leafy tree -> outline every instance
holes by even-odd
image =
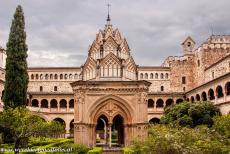
[[[14,108],[18,106],[26,105],[27,95],[28,76],[27,69],[27,63],[26,59],[27,57],[27,53],[26,36],[25,29],[24,14],[21,6],[18,6],[14,15],[14,20],[13,18],[8,41],[6,53],[7,55],[6,61],[5,90],[3,98],[4,106],[5,108],[9,107],[13,107]]]
[[[225,139],[212,129],[208,128],[204,126],[200,126],[195,128],[191,128],[178,126],[168,125],[159,125],[152,125],[149,129],[149,134],[145,141],[136,140],[131,148],[136,154],[148,154],[146,153],[153,154],[193,154],[197,153],[202,154],[229,154],[230,150],[229,148],[230,144],[225,137]]]
[[[55,122],[47,122],[45,121],[41,118],[37,116],[26,108],[24,107],[18,107],[14,109],[12,108],[7,108],[9,109],[3,111],[0,115],[0,126],[9,130],[13,136],[14,142],[14,148],[17,149],[23,147],[27,142],[29,137],[34,136],[44,136],[44,132],[48,133],[52,131],[56,131],[54,133],[63,132],[64,127],[60,124]],[[15,152],[17,152],[16,149]]]
[[[164,113],[164,114],[161,119],[161,123],[166,124],[177,124],[181,126],[185,126],[194,127],[198,125],[206,124],[207,125],[210,127],[213,125],[213,121],[212,117],[219,114],[219,110],[215,106],[208,102],[198,102],[194,103],[185,102],[172,106],[166,107]]]

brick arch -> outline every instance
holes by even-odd
[[[117,96],[113,95],[108,95],[104,97],[99,99],[94,103],[91,106],[88,113],[88,116],[91,117],[90,120],[91,123],[96,123],[97,118],[103,113],[108,119],[109,117],[110,121],[114,118],[113,117],[119,114],[124,118],[124,123],[126,123],[127,124],[132,122],[132,117],[134,116],[134,112],[132,106],[131,106],[123,99]],[[112,116],[110,115],[103,109],[109,102],[118,108],[118,110],[113,113]]]
[[[202,102],[203,101],[207,101],[207,95],[205,91],[203,91],[201,95]]]
[[[216,88],[216,94],[217,98],[222,98],[224,95],[222,86],[218,85]]]

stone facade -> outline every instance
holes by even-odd
[[[195,42],[191,37],[187,37],[181,45],[183,50],[183,55],[179,57],[170,56],[163,62],[161,66],[138,66],[132,57],[130,48],[125,38],[123,38],[118,29],[114,29],[108,20],[104,29],[98,32],[95,39],[89,49],[86,61],[81,67],[40,67],[28,69],[29,79],[27,104],[29,109],[48,121],[56,120],[62,122],[65,126],[66,132],[66,136],[73,135],[74,130],[75,143],[82,143],[90,146],[94,146],[98,137],[102,131],[98,126],[100,122],[104,121],[105,144],[111,144],[111,132],[115,130],[118,132],[118,144],[129,145],[133,137],[144,138],[146,135],[147,122],[158,122],[163,112],[163,108],[170,105],[177,104],[185,100],[192,102],[195,101],[210,101],[220,108],[222,114],[230,114],[230,36],[211,36],[197,48]],[[0,92],[1,98],[4,92],[5,70],[5,63],[6,53],[4,49],[0,48]],[[0,103],[0,109],[2,109],[3,102]]]

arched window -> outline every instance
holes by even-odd
[[[152,99],[148,99],[148,108],[153,108],[154,106],[154,101]]]
[[[65,73],[64,79],[68,79],[68,75],[66,74]]]
[[[149,74],[145,73],[145,79],[148,79],[148,75]]]
[[[41,108],[48,108],[48,101],[45,99],[44,98],[41,102]]]
[[[43,74],[40,74],[40,80],[43,80]]]
[[[156,107],[159,108],[163,108],[164,102],[162,99],[158,99],[156,103]]]
[[[39,75],[37,73],[36,75],[36,80],[40,79],[39,78]]]
[[[69,74],[69,79],[72,80],[73,79],[73,75],[71,74]]]
[[[209,89],[208,94],[210,100],[214,100],[215,99],[214,90],[213,89]]]
[[[74,99],[71,99],[69,102],[69,108],[74,108]]]
[[[140,79],[143,79],[143,73],[140,74]]]
[[[150,79],[153,79],[153,73],[150,74]]]
[[[165,74],[161,73],[161,79],[164,79],[164,75]]]
[[[196,101],[200,101],[200,95],[198,94],[196,94]]]
[[[60,74],[60,79],[63,79],[63,74]]]
[[[169,106],[173,104],[173,99],[168,99],[166,102],[166,106]]]
[[[45,80],[48,80],[49,75],[47,73],[45,76]]]
[[[217,86],[216,90],[217,96],[217,98],[220,98],[224,96],[223,94],[223,90],[221,86]]]
[[[226,95],[230,95],[230,82],[227,82],[225,85],[225,91]]]
[[[163,93],[164,89],[164,86],[161,86],[161,90]]]
[[[182,103],[183,101],[183,99],[179,98],[181,99],[177,99],[176,102],[176,104]]]
[[[74,77],[74,79],[78,79],[78,74],[75,74]]]
[[[39,103],[37,99],[33,99],[31,103],[32,105],[32,107],[39,107]]]
[[[56,73],[54,76],[55,81],[56,80],[58,79],[58,75]]]
[[[202,92],[201,97],[202,97],[202,101],[207,101],[207,96],[206,92]]]
[[[56,99],[52,99],[50,103],[50,107],[53,108],[57,108],[57,100]]]
[[[158,73],[155,73],[155,79],[158,79]]]
[[[31,78],[31,80],[34,80],[34,75],[32,73]]]
[[[60,108],[67,108],[67,101],[64,99],[63,98],[60,102]]]
[[[50,80],[53,80],[53,74],[50,74]]]
[[[194,102],[195,100],[193,95],[191,98],[191,102]]]
[[[167,80],[169,76],[168,77],[168,73],[167,74],[166,72],[165,77]]]
[[[54,91],[57,91],[57,86],[54,86]]]

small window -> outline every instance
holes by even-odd
[[[213,70],[212,75],[213,80],[215,76],[214,71]]]
[[[57,86],[54,86],[54,91],[57,91]]]
[[[148,75],[149,74],[145,73],[145,79],[148,79]]]
[[[200,65],[200,60],[198,60],[197,62],[198,68]]]
[[[161,79],[164,79],[164,75],[165,74],[161,73]]]
[[[189,48],[191,46],[191,42],[188,42],[187,45]]]
[[[183,89],[184,93],[186,90],[186,88],[184,86]]]
[[[156,73],[155,76],[156,79],[158,79],[158,73]]]
[[[161,91],[164,91],[164,86],[161,86]]]
[[[44,91],[43,90],[43,87],[41,85],[40,87],[40,92]]]
[[[34,75],[32,73],[31,78],[33,81],[34,79]]]
[[[143,73],[140,74],[140,79],[143,79]]]
[[[184,75],[182,78],[182,84],[186,84],[186,77]]]

